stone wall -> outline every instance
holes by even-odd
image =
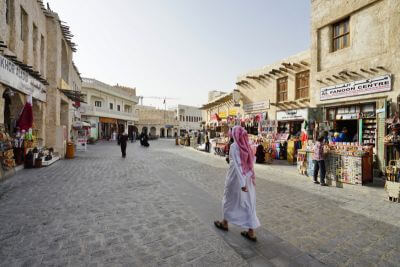
[[[44,45],[46,45],[47,34],[46,27],[46,18],[44,13],[39,4],[36,0],[10,0],[9,15],[9,23],[6,22],[6,1],[0,1],[0,40],[4,41],[8,48],[6,52],[15,56],[21,61],[28,65],[32,66],[34,70],[40,72],[43,77],[46,77],[46,67],[45,60],[40,60],[47,58],[46,47],[41,50],[41,40],[42,36],[44,40]],[[27,16],[25,27],[21,27],[21,15],[22,9],[26,12]],[[24,41],[21,40],[21,30],[24,30]],[[36,27],[35,34],[37,38],[33,39],[34,28],[34,24]],[[36,41],[34,46],[33,40]],[[35,50],[33,49],[35,45]]]
[[[311,87],[312,91],[311,104],[314,106],[322,104],[331,104],[346,101],[359,101],[374,98],[385,98],[392,99],[393,103],[397,102],[397,97],[399,93],[396,77],[400,72],[400,63],[398,59],[400,54],[400,0],[364,0],[350,1],[340,0],[334,1],[312,0],[311,59],[312,66],[311,79]],[[329,86],[354,81],[373,78],[386,74],[393,74],[393,91],[332,100],[320,101],[320,89]],[[332,24],[349,17],[350,29],[350,47],[334,51],[332,47]],[[341,75],[345,72],[351,75]]]
[[[307,50],[278,61],[272,64],[263,67],[263,68],[240,75],[237,78],[237,82],[243,82],[236,87],[240,90],[242,97],[242,104],[241,106],[262,101],[266,101],[270,103],[270,107],[266,110],[268,113],[268,118],[274,120],[276,117],[276,112],[280,110],[297,109],[307,107],[309,106],[309,102],[296,100],[295,96],[296,86],[296,74],[306,71],[310,69],[310,51]],[[277,80],[284,77],[288,77],[288,96],[287,103],[283,105],[277,105]],[[287,68],[281,63],[289,63],[292,65],[292,69]],[[274,74],[269,74],[273,69],[281,71]],[[264,74],[264,78],[253,78],[255,77],[259,77]],[[281,68],[286,69],[286,71],[280,70]],[[294,67],[293,64],[297,64]],[[265,76],[267,74],[270,76]]]

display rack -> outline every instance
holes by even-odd
[[[364,118],[362,122],[363,127],[362,128],[362,140],[361,144],[364,145],[370,145],[375,146],[376,142],[376,128],[377,130],[376,118]]]

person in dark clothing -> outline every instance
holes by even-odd
[[[199,130],[197,138],[197,144],[200,145],[201,145],[201,134]]]
[[[260,144],[257,146],[256,153],[256,163],[264,163],[265,161],[265,154],[266,152],[262,144]]]
[[[210,141],[208,133],[208,131],[205,135],[205,151],[209,153],[210,151]]]
[[[149,147],[148,139],[148,135],[144,132],[143,131],[140,137],[140,143],[142,146]]]
[[[229,142],[226,147],[225,152],[226,158],[226,162],[229,164],[230,163],[229,154],[231,144],[235,143],[234,142],[234,141],[233,137],[231,137]]]
[[[122,157],[125,158],[126,156],[126,151],[128,138],[128,134],[125,132],[124,132],[119,135],[119,142],[121,147]]]

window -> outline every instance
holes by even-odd
[[[110,110],[113,110],[113,103],[109,103]]]
[[[20,37],[22,41],[24,41],[26,40],[26,36],[28,31],[27,26],[28,16],[25,10],[22,7],[20,8],[21,12],[21,35]]]
[[[288,77],[284,77],[277,80],[277,100],[278,102],[287,101],[288,97]]]
[[[37,53],[38,35],[38,30],[37,26],[33,23],[33,29],[32,40],[33,58],[33,64],[36,69],[38,69],[38,57]]]
[[[182,120],[182,115],[178,115],[180,116],[179,119],[181,122]]]
[[[333,51],[335,51],[348,47],[350,43],[349,19],[350,18],[346,18],[346,19],[339,22],[333,25]]]
[[[98,107],[102,107],[102,102],[100,101],[95,101],[95,106]]]
[[[188,116],[186,116],[186,121],[189,121]]]
[[[305,98],[309,96],[309,71],[304,71],[306,72],[303,72],[296,74],[296,99],[298,99]]]
[[[45,42],[44,37],[45,36],[41,35],[40,53],[40,71],[43,76],[44,74],[44,62],[45,54],[44,56],[45,52]]]
[[[11,16],[10,8],[11,10],[11,0],[6,0],[6,22],[9,26],[11,19],[10,15]]]
[[[119,105],[117,105],[117,111],[121,111],[121,106]]]

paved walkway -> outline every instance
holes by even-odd
[[[227,165],[222,158],[175,146],[173,140],[154,141],[148,150],[136,144],[128,144],[128,156],[125,160],[120,157],[119,148],[115,143],[101,143],[90,147],[88,152],[79,154],[76,159],[61,161],[48,168],[25,170],[0,184],[0,266],[163,266],[318,266],[324,264],[330,265],[395,266],[400,262],[400,219],[400,206],[383,200],[382,189],[368,188],[325,188],[314,186],[307,178],[291,174],[289,168],[285,171],[283,167],[257,166],[257,205],[262,227],[257,231],[259,242],[254,244],[243,239],[239,234],[240,229],[233,227],[227,233],[218,231],[211,225],[212,221],[220,216],[220,204]]]

